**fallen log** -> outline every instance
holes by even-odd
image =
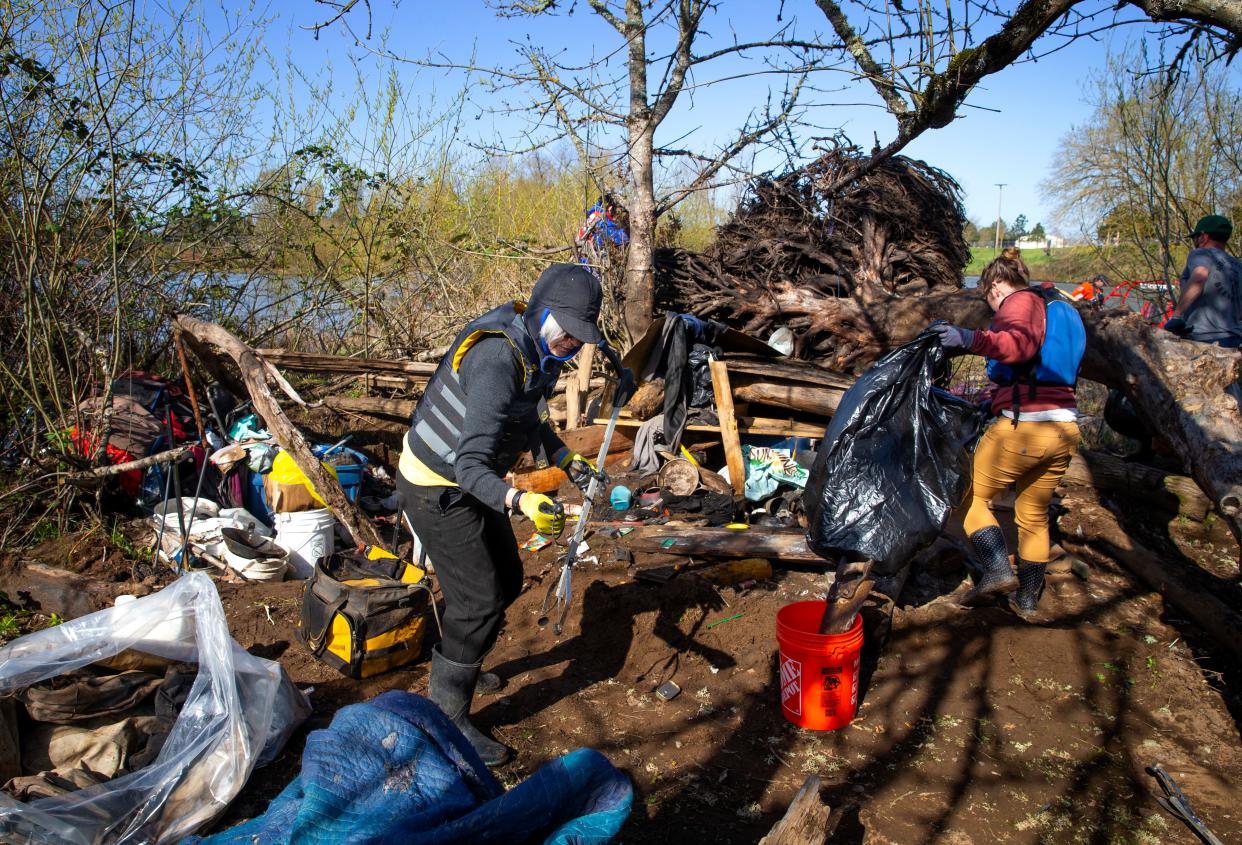
[[[663,381],[656,381],[644,382],[630,399],[626,406],[633,418],[644,421],[650,419],[663,411],[664,396],[665,392]]]
[[[738,400],[777,407],[795,411],[823,416],[833,416],[845,391],[841,389],[776,384],[764,382],[756,382],[735,387],[733,391],[734,397]]]
[[[1174,514],[1181,514],[1201,522],[1212,509],[1212,504],[1192,478],[1167,474],[1158,469],[1140,464],[1127,462],[1109,454],[1093,450],[1084,450],[1074,455],[1061,484],[1090,487],[1100,491],[1120,494]]]
[[[236,364],[255,409],[276,441],[290,456],[335,516],[348,530],[355,542],[383,545],[373,525],[346,496],[335,476],[327,472],[311,452],[310,447],[301,431],[291,423],[276,401],[267,385],[271,372],[256,352],[222,327],[183,314],[173,316],[174,326],[192,340],[191,349],[207,356],[204,360],[209,369],[223,369],[210,350],[214,348],[230,357]]]
[[[635,551],[660,552],[680,555],[749,558],[756,557],[770,560],[825,565],[825,560],[807,547],[804,531],[798,530],[749,529],[739,530],[725,528],[670,526],[643,526],[624,538],[623,542]]]
[[[1238,351],[1182,339],[1150,325],[1137,314],[1080,307],[1088,335],[1088,355],[1083,359],[1082,376],[1122,390],[1132,401],[1150,426],[1168,440],[1190,470],[1193,478],[1226,520],[1236,539],[1242,544],[1242,409],[1239,405],[1238,383],[1242,358]]]
[[[589,425],[560,432],[558,436],[571,451],[576,451],[590,459],[594,460],[602,443],[605,427],[601,425]],[[634,444],[633,433],[618,428],[614,433],[610,446],[610,453],[619,452],[630,452]],[[535,468],[534,457],[527,451],[514,468],[515,473]],[[614,462],[609,460],[610,465]]]
[[[1166,561],[1141,545],[1124,531],[1112,512],[1096,504],[1072,499],[1064,503],[1068,510],[1058,521],[1061,532],[1061,544],[1073,554],[1111,558],[1136,575],[1152,589],[1160,593],[1236,658],[1242,658],[1242,616],[1201,587],[1191,583]]]

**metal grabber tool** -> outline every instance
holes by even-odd
[[[602,349],[608,355],[619,375],[619,388],[613,403],[612,412],[603,437],[596,463],[598,474],[592,477],[587,490],[577,525],[568,545],[559,577],[550,584],[541,608],[541,614],[537,621],[540,626],[546,626],[553,612],[556,618],[551,630],[557,635],[561,635],[572,597],[572,571],[578,556],[578,549],[583,540],[593,505],[602,484],[601,480],[612,438],[616,428],[621,408],[629,397],[622,394],[628,373],[620,364],[619,356],[607,346]]]

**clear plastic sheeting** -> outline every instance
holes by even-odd
[[[23,637],[0,650],[0,695],[7,696],[24,687],[132,649],[177,661],[197,663],[198,673],[188,697],[156,760],[142,769],[78,791],[25,804],[0,793],[0,841],[87,845],[102,843],[159,843],[179,841],[218,815],[239,792],[255,767],[273,759],[310,710],[306,697],[294,687],[278,663],[250,655],[231,638],[214,583],[202,572],[186,575],[160,592]]]
[[[828,427],[806,486],[803,501],[808,520],[808,546],[827,561],[872,559],[875,574],[892,574],[901,568],[914,553],[937,538],[953,509],[962,503],[970,484],[971,451],[988,417],[985,411],[934,386],[936,372],[946,359],[937,335],[925,332],[912,342],[890,352],[859,378],[844,395]]]

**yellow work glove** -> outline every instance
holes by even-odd
[[[565,516],[563,508],[546,495],[524,491],[519,498],[517,504],[521,512],[534,523],[537,531],[541,533],[556,536],[563,532],[565,525]]]
[[[593,478],[598,479],[601,487],[605,486],[608,482],[608,476],[599,470],[593,462],[579,453],[565,449],[560,450],[557,462],[557,467],[564,471],[573,483],[586,495],[588,491],[590,483]]]

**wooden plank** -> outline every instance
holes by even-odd
[[[657,526],[642,526],[623,539],[635,551],[649,551],[683,555],[745,558],[760,557],[774,561],[824,563],[822,558],[808,548],[803,531],[760,528],[741,530],[705,527],[690,529],[683,527]]]
[[[734,410],[733,398],[728,376],[727,366],[723,361],[713,360],[709,362],[715,403],[730,481],[735,495],[742,495],[745,482],[745,461],[742,453],[737,422]]]
[[[322,399],[323,406],[339,411],[356,413],[393,419],[408,422],[412,415],[416,402],[412,400],[392,399],[377,397],[354,397],[333,396]]]
[[[351,375],[367,375],[386,374],[403,376],[410,380],[426,381],[434,372],[438,364],[405,361],[390,359],[358,358],[321,354],[294,352],[278,349],[257,349],[258,354],[275,366],[294,371]]]
[[[809,775],[792,801],[785,814],[769,832],[759,841],[759,845],[825,845],[829,836],[830,807],[820,798],[820,780],[816,775]]]
[[[576,382],[572,385],[577,388],[571,391],[579,398],[579,407],[578,412],[570,416],[568,422],[568,427],[575,428],[581,425],[582,418],[585,413],[585,407],[592,381],[591,374],[596,348],[595,346],[586,346],[580,354],[580,359]]]
[[[737,428],[740,434],[746,434],[801,437],[822,439],[826,426],[760,417],[738,416],[737,421]],[[685,431],[703,432],[719,434],[721,430],[718,425],[688,424]],[[622,416],[618,421],[618,427],[635,428],[641,425],[642,421]],[[596,425],[605,425],[609,420],[598,417],[592,423]]]
[[[564,425],[568,428],[572,428],[578,425],[582,415],[581,403],[582,395],[576,387],[576,382],[571,381],[566,390],[565,394],[566,412]]]

